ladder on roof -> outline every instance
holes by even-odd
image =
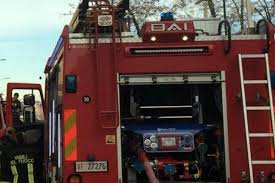
[[[273,105],[272,93],[271,86],[269,64],[268,54],[239,54],[238,56],[241,86],[241,91],[243,110],[244,119],[245,127],[246,142],[247,148],[247,152],[249,167],[250,183],[254,183],[253,170],[253,165],[269,165],[274,164],[275,166],[275,160],[252,160],[250,138],[268,138],[272,137],[273,139],[273,145],[275,148],[275,126],[274,122]],[[248,115],[248,111],[261,111],[263,110],[268,110],[271,118],[272,125],[272,133],[269,132],[265,133],[250,133],[249,130]],[[246,100],[245,85],[250,85],[253,84],[259,84],[267,86],[268,90],[268,94],[269,104],[266,106],[247,106]],[[243,63],[245,59],[246,61],[247,62],[252,60],[259,61],[264,61],[265,63],[266,76],[266,80],[245,80],[244,78],[243,67]]]

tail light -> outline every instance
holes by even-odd
[[[71,174],[68,178],[68,183],[82,183],[82,179],[80,175],[78,174]]]

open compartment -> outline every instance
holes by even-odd
[[[120,84],[119,92],[120,100],[120,120],[121,144],[119,144],[121,149],[121,166],[123,182],[137,182],[141,183],[158,181],[163,182],[225,182],[226,178],[225,150],[224,141],[224,128],[221,78],[219,74],[189,74],[185,75],[152,75],[120,76],[119,82]]]

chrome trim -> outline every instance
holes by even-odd
[[[120,75],[119,80],[119,84],[124,85],[150,85],[155,84],[153,85],[162,84],[190,84],[197,83],[195,84],[204,83],[216,83],[223,82],[220,73],[184,73],[180,74],[150,74],[130,75]]]
[[[118,109],[118,121],[119,123],[116,131],[117,133],[117,151],[118,167],[118,181],[119,183],[123,183],[122,165],[122,158],[121,141],[121,124],[120,107],[120,87],[119,82],[116,82],[118,83],[117,84],[117,92],[118,98],[117,96],[118,107],[117,105]],[[117,81],[118,81],[119,81],[119,74],[117,72]]]
[[[224,142],[225,159],[226,171],[226,179],[227,183],[230,183],[228,182],[230,179],[230,167],[229,150],[229,143],[228,126],[228,122],[227,109],[226,86],[226,82],[222,82],[221,84],[222,92],[222,96],[223,120],[223,124]],[[221,71],[221,77],[223,81],[226,81],[225,75],[225,71]]]
[[[94,43],[94,39],[92,37],[91,41],[81,33],[70,33],[69,36],[69,43],[72,44],[85,44]],[[235,40],[264,40],[266,39],[266,35],[233,35],[232,38],[233,42]],[[207,36],[201,35],[203,36],[199,36],[195,37],[195,42],[200,41],[210,41],[208,42],[216,41],[220,41],[227,40],[227,36]],[[135,37],[124,37],[126,38],[122,38],[122,42],[125,43],[139,43],[143,42],[142,39],[143,38]],[[99,38],[98,41],[100,43],[112,43],[112,41],[111,37],[109,38]],[[119,43],[121,39],[117,38],[116,38],[116,42]]]

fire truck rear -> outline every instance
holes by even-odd
[[[98,182],[119,183],[136,182],[140,183],[173,182],[225,182],[229,183],[246,182],[271,182],[275,180],[274,139],[273,89],[275,78],[273,70],[275,70],[274,38],[275,28],[264,20],[257,25],[257,35],[231,35],[230,25],[226,19],[220,22],[208,20],[191,20],[175,21],[171,13],[163,13],[160,22],[145,22],[141,30],[137,29],[141,36],[134,36],[129,30],[133,28],[130,23],[133,15],[129,8],[129,2],[123,1],[115,8],[106,1],[82,1],[70,25],[65,27],[53,53],[45,67],[46,81],[47,128],[46,132],[48,144],[45,160],[46,164],[48,182]]]

